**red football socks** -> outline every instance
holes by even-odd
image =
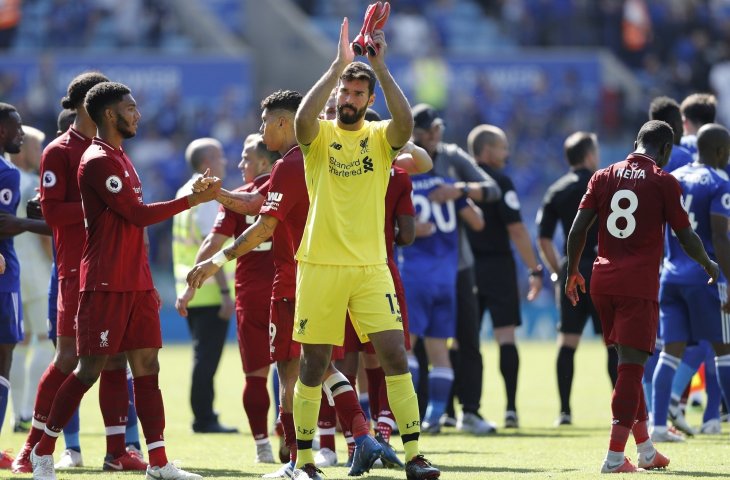
[[[319,429],[320,439],[320,448],[327,448],[335,452],[335,430],[337,417],[335,408],[329,404],[329,399],[322,389],[322,397],[317,425]]]
[[[255,440],[264,439],[268,437],[268,428],[267,421],[270,402],[267,386],[267,379],[263,377],[253,376],[246,376],[242,398],[243,406],[249,421],[250,429]]]
[[[54,398],[60,387],[69,375],[62,373],[52,362],[42,376],[38,385],[33,413],[33,417],[35,421],[45,424],[48,418]],[[28,434],[26,443],[33,446],[40,440],[44,430],[41,428],[32,427]]]
[[[297,453],[296,432],[293,417],[293,413],[289,412],[290,413],[283,412],[280,406],[280,420],[284,429],[284,436],[285,444],[289,447],[290,453],[290,461],[296,462],[297,458]]]
[[[164,443],[164,431],[165,425],[164,406],[161,392],[158,386],[158,375],[147,375],[133,378],[135,403],[138,416],[141,423],[149,454],[149,465],[163,467],[168,463]]]
[[[129,396],[127,386],[126,368],[115,370],[105,370],[101,372],[99,386],[99,403],[104,422],[106,432],[107,452],[114,460],[125,454],[125,436],[128,410],[129,406]]]
[[[46,424],[46,428],[55,434],[55,436],[44,433],[36,447],[36,453],[39,455],[51,455],[55,448],[55,443],[58,436],[73,414],[78,407],[85,393],[92,387],[81,382],[75,375],[71,374],[66,379],[61,385],[55,395]]]

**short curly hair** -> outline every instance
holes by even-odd
[[[64,109],[76,109],[82,105],[89,90],[99,83],[111,81],[106,76],[99,72],[95,71],[85,72],[75,77],[70,83],[67,90],[67,95],[62,98],[61,105]]]
[[[280,110],[278,109],[289,111],[295,113],[297,110],[302,100],[302,94],[296,91],[286,90],[278,90],[263,99],[260,106],[262,110],[266,109],[270,110]]]
[[[103,119],[103,113],[106,108],[113,104],[121,102],[124,96],[132,92],[127,86],[120,83],[112,82],[104,82],[96,85],[89,90],[85,98],[84,106],[92,120],[99,126]]]

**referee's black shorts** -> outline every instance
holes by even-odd
[[[483,315],[485,311],[489,309],[493,324],[493,328],[521,325],[521,316],[518,284],[515,263],[511,253],[508,254],[476,257],[475,262],[480,314]]]
[[[579,270],[586,282],[586,292],[584,295],[578,288],[579,300],[578,304],[574,308],[564,291],[567,273],[567,259],[563,259],[556,288],[556,303],[559,307],[560,316],[557,328],[560,333],[569,334],[576,334],[580,335],[583,331],[589,316],[591,317],[594,331],[598,334],[602,333],[601,323],[597,312],[590,297],[590,285],[593,263],[594,260],[590,258],[581,258],[579,265]]]

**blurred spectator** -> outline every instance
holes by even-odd
[[[21,17],[20,0],[0,0],[0,50],[4,50],[10,47],[13,43]]]

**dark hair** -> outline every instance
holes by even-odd
[[[130,89],[126,86],[120,83],[112,82],[104,82],[96,85],[89,90],[86,96],[84,106],[92,120],[98,125],[101,125],[104,110],[113,104],[121,102],[124,96],[131,93]]]
[[[340,76],[340,81],[364,80],[368,80],[368,91],[369,95],[373,95],[376,82],[376,77],[372,68],[368,65],[362,62],[357,61],[349,64]]]
[[[716,114],[716,99],[714,95],[705,93],[696,93],[690,95],[683,100],[680,107],[681,113],[685,118],[696,126],[700,126],[705,124],[714,122]]]
[[[672,128],[675,134],[674,143],[678,144],[681,139],[682,131],[682,117],[679,104],[672,98],[665,96],[661,96],[653,99],[649,108],[649,120],[659,120],[667,122]]]
[[[0,102],[0,121],[4,121],[10,117],[10,116],[13,112],[17,112],[17,110],[13,105],[5,103]]]
[[[67,131],[70,126],[72,125],[76,118],[77,114],[75,110],[69,109],[64,109],[59,113],[57,121],[57,127],[58,131],[63,132]]]
[[[251,144],[257,153],[265,158],[271,166],[275,162],[280,158],[280,154],[276,151],[269,151],[266,146],[263,140],[263,137],[259,136]]]
[[[109,80],[106,76],[99,72],[85,72],[75,77],[70,83],[67,90],[67,95],[62,98],[61,105],[64,109],[76,109],[80,106],[82,106],[86,96],[90,89],[96,85],[103,82],[109,82]]]
[[[261,109],[276,110],[286,110],[295,114],[302,100],[302,94],[296,91],[286,90],[279,90],[271,94],[261,101]]]
[[[664,121],[654,120],[650,120],[642,126],[637,136],[637,144],[644,147],[649,147],[654,149],[658,149],[668,143],[673,145],[674,133],[670,125]]]
[[[374,110],[370,108],[369,107],[366,111],[366,112],[364,117],[366,121],[381,121],[381,118],[377,111]]]
[[[586,155],[590,152],[595,150],[597,145],[597,138],[596,134],[589,132],[579,131],[568,136],[564,143],[564,150],[566,158],[571,166],[579,165],[584,162]]]

